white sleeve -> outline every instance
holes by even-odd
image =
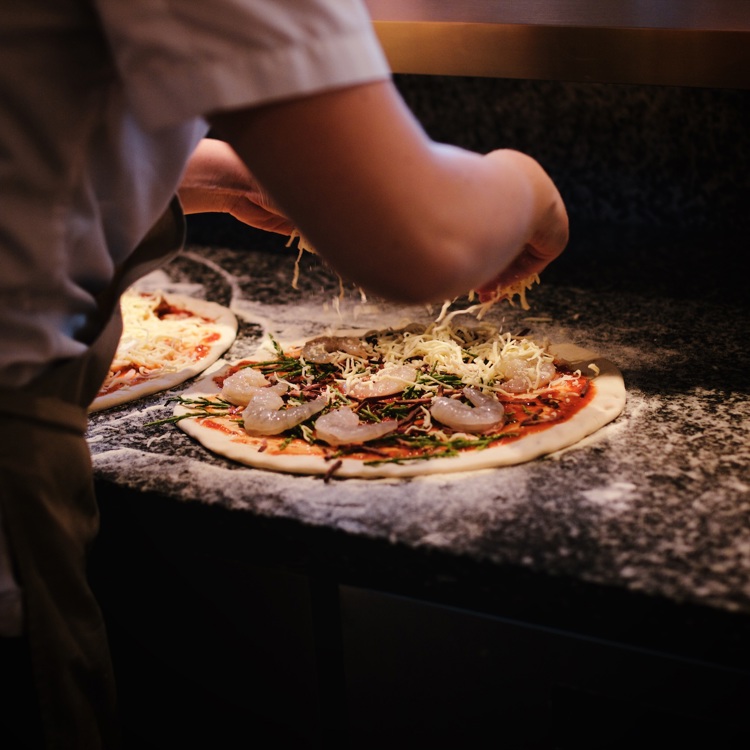
[[[147,128],[161,128],[218,110],[230,109],[316,93],[328,89],[388,78],[391,73],[363,2],[353,0],[94,0],[132,107]]]

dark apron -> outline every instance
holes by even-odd
[[[101,750],[119,747],[114,681],[103,619],[86,577],[86,554],[99,526],[98,507],[94,496],[91,460],[85,437],[88,407],[106,376],[122,330],[118,303],[121,293],[138,278],[166,262],[184,242],[184,219],[176,200],[119,272],[99,301],[101,330],[84,356],[52,368],[29,387],[0,394],[0,508],[16,576],[22,592],[24,624],[46,748],[50,750]]]

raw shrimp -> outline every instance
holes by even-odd
[[[510,371],[511,378],[497,386],[502,390],[511,393],[524,393],[530,390],[546,386],[554,377],[556,373],[556,368],[552,362],[542,362],[537,369],[536,367],[524,368],[523,364],[519,362]]]
[[[430,410],[431,417],[455,430],[470,433],[480,433],[496,429],[503,424],[505,411],[503,405],[493,396],[482,392],[475,388],[467,387],[462,390],[465,397],[474,405],[473,409],[467,404],[458,400],[445,397],[437,397],[433,400]]]
[[[371,423],[361,422],[358,416],[348,407],[343,407],[323,415],[317,419],[315,426],[315,437],[333,446],[349,444],[359,444],[379,438],[395,430],[399,426],[399,421],[394,419]]]
[[[342,337],[334,336],[321,336],[307,342],[304,346],[300,356],[307,361],[317,364],[331,363],[337,360],[339,354],[343,353],[367,359],[368,353],[360,339],[353,336]]]
[[[417,376],[417,369],[407,365],[387,365],[384,369],[380,370],[372,379],[359,381],[350,388],[347,395],[358,400],[374,397],[378,398],[398,393],[413,383]]]
[[[256,390],[269,385],[269,382],[261,372],[251,367],[244,367],[228,377],[224,380],[220,397],[233,404],[238,405],[246,405]]]
[[[291,406],[282,410],[284,402],[277,389],[284,384],[278,384],[277,386],[258,388],[254,390],[248,403],[242,414],[245,430],[252,435],[276,435],[292,428],[324,409],[328,401],[326,397],[322,395],[311,401]]]

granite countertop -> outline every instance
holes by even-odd
[[[143,427],[145,423],[169,416],[168,393],[92,415],[88,435],[97,481],[139,493],[157,493],[173,500],[221,506],[235,513],[282,519],[341,533],[351,540],[373,539],[418,551],[435,550],[450,556],[572,579],[741,616],[750,615],[750,407],[748,396],[748,298],[739,278],[715,262],[725,244],[709,237],[644,239],[612,230],[576,236],[567,252],[530,293],[531,311],[505,306],[499,313],[506,328],[573,342],[613,360],[623,371],[628,397],[624,412],[611,424],[573,448],[522,465],[462,474],[435,475],[403,480],[338,480],[286,475],[244,467],[208,453],[175,426]],[[190,245],[181,257],[147,281],[164,288],[213,300],[232,307],[240,322],[239,337],[225,358],[233,361],[251,353],[268,331],[281,336],[314,334],[322,325],[425,315],[425,308],[398,308],[362,298],[353,288],[337,303],[338,279],[313,256],[303,258],[298,290],[291,285],[296,253],[280,244],[264,247],[231,248]]]

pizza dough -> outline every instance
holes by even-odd
[[[626,397],[623,379],[619,369],[611,362],[573,345],[566,344],[546,350],[551,354],[566,361],[569,369],[587,374],[586,396],[582,407],[563,420],[540,426],[526,434],[507,442],[499,441],[484,448],[460,450],[454,455],[416,460],[379,460],[377,456],[363,452],[353,455],[340,454],[335,448],[316,441],[290,440],[288,435],[251,435],[236,421],[221,415],[202,418],[188,415],[197,414],[190,402],[200,399],[214,400],[221,391],[223,378],[236,370],[236,365],[224,364],[198,380],[180,396],[184,399],[176,405],[171,421],[210,451],[247,466],[286,473],[365,478],[394,477],[410,477],[428,474],[469,471],[519,464],[573,445],[595,432],[616,418],[624,407]]]
[[[175,387],[204,371],[221,357],[233,343],[237,334],[237,318],[228,308],[213,302],[178,294],[129,290],[122,295],[123,332],[108,376],[88,411],[95,412],[139,399],[145,396]]]

